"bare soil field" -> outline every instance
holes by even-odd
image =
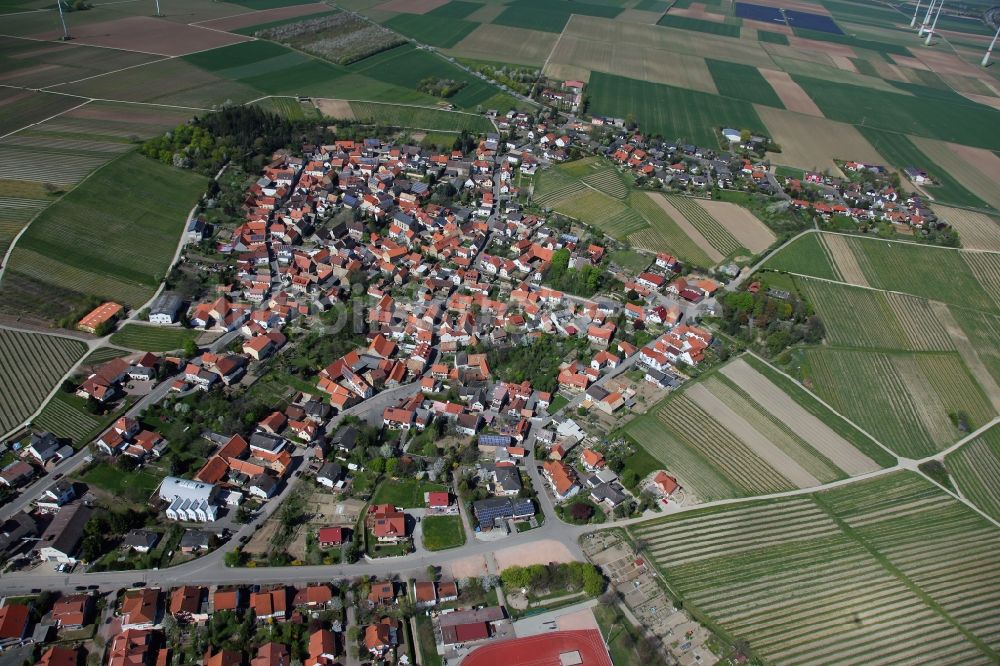
[[[1000,252],[1000,224],[995,219],[981,213],[935,205],[935,211],[939,217],[951,225],[959,232],[963,248]]]
[[[849,57],[840,55],[830,55],[831,59],[838,68],[847,71],[854,73],[859,73],[856,67]]]
[[[61,115],[61,120],[76,119],[81,119],[130,124],[149,125],[158,128],[162,126],[174,126],[190,119],[191,112],[164,108],[144,107],[137,108],[133,106],[99,102],[90,103]]]
[[[574,556],[562,542],[554,540],[544,540],[533,543],[508,547],[497,550],[494,554],[498,569],[502,570],[512,566],[525,566],[535,564],[562,563],[574,561]]]
[[[684,17],[721,23],[725,21],[725,17],[723,15],[706,12],[704,3],[691,3],[690,7],[684,8],[673,7],[668,10],[668,15]]]
[[[968,93],[964,93],[963,96],[968,99],[975,102],[1000,110],[1000,97],[996,97],[973,94]]]
[[[130,17],[115,20],[90,24],[74,28],[73,37],[77,43],[160,55],[177,56],[247,41],[248,37],[171,22],[151,17]],[[53,40],[59,38],[60,33],[52,31],[33,36],[39,39]]]
[[[311,3],[257,11],[253,11],[232,16],[198,22],[198,25],[225,31],[234,30],[251,26],[328,11],[330,11],[330,6],[322,3]]]
[[[819,3],[807,2],[803,0],[753,0],[753,4],[789,10],[805,12],[824,15],[830,15],[829,11]]]
[[[820,240],[833,260],[835,268],[845,282],[851,284],[865,287],[870,286],[849,243],[844,236],[833,234],[823,234]]]
[[[744,31],[747,27],[759,30],[783,34],[791,37],[794,33],[791,27],[783,23],[776,23],[764,21],[759,21],[743,18],[743,25]]]
[[[271,541],[278,530],[279,526],[279,521],[275,518],[271,518],[264,522],[263,526],[255,531],[251,538],[243,549],[244,552],[251,556],[265,556],[270,550]]]
[[[983,362],[978,353],[945,304],[931,300],[929,304],[937,319],[951,338],[958,353],[983,391],[995,411],[1000,413],[1000,387]]]
[[[827,69],[835,67],[831,58],[827,53],[807,48],[774,43],[761,43],[762,48],[774,59],[766,66],[773,67],[777,64],[783,70],[793,74],[798,72],[801,67],[811,65],[815,68],[817,65]],[[785,66],[786,61],[791,63],[792,67]]]
[[[714,218],[743,246],[756,254],[766,249],[774,242],[776,237],[770,229],[747,209],[732,203],[726,202],[697,199],[696,203],[703,208]]]
[[[553,50],[544,71],[547,76],[557,77],[579,68],[592,71],[597,71],[716,94],[718,93],[714,80],[703,58],[679,53],[668,53],[658,49],[646,48],[635,48],[626,43],[615,43],[604,41],[595,42],[563,34]],[[671,62],[671,67],[664,66],[664,62]]]
[[[977,77],[981,74],[978,67],[964,61],[953,53],[931,49],[915,49],[914,54],[916,58],[930,69],[940,75],[955,74]]]
[[[731,379],[750,395],[765,409],[784,423],[796,434],[843,471],[852,476],[861,474],[879,469],[879,465],[848,442],[819,419],[806,410],[766,377],[740,358],[722,369],[723,374]]]
[[[385,11],[415,14],[424,14],[449,2],[449,0],[391,0],[376,6],[375,9]]]
[[[824,118],[822,111],[808,95],[791,77],[787,72],[766,68],[758,68],[759,72],[772,87],[788,111]]]
[[[856,128],[845,123],[755,104],[756,110],[768,129],[772,138],[782,147],[782,153],[771,155],[772,162],[808,170],[829,168],[835,174],[838,170],[833,159],[868,161],[878,164],[888,163],[861,134]]]
[[[498,53],[503,53],[504,62],[541,67],[559,38],[559,34],[500,25],[484,24],[479,26],[452,48],[444,51],[450,55],[474,59],[489,60],[495,59]]]
[[[821,485],[819,480],[763,435],[718,397],[708,390],[702,383],[692,385],[686,389],[686,395],[695,402],[728,431],[732,433],[759,457],[798,488],[805,488]]]
[[[851,46],[832,42],[825,42],[794,36],[789,36],[789,46],[803,50],[824,53],[831,56],[853,57],[857,57],[857,54]]]
[[[751,43],[744,40],[661,26],[622,22],[615,20],[577,15],[573,15],[564,30],[562,40],[568,37],[588,43],[607,43],[616,45],[620,50],[628,50],[644,54],[646,61],[656,63],[657,67],[664,69],[677,67],[674,54],[730,61],[755,66],[773,67],[773,62],[759,43]],[[643,78],[635,73],[623,73],[634,78]]]
[[[324,116],[337,119],[352,120],[355,118],[354,114],[349,102],[344,100],[315,98],[313,101],[315,105]]]
[[[720,261],[725,257],[718,250],[714,248],[702,234],[662,195],[647,192],[646,195],[652,199],[681,229],[710,259],[714,264]]]

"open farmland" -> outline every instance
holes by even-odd
[[[716,264],[726,256],[713,246],[709,241],[691,221],[676,208],[668,196],[657,193],[645,193],[661,210],[666,218],[670,219],[679,230],[695,245],[712,264]]]
[[[330,6],[320,2],[315,2],[250,12],[240,13],[225,17],[199,22],[200,26],[227,31],[238,31],[248,28],[256,29],[260,27],[269,26],[279,23],[297,20],[301,17],[330,11]]]
[[[946,457],[945,464],[963,495],[972,501],[982,510],[996,520],[1000,520],[1000,425],[996,425],[991,428]]]
[[[706,208],[699,206],[696,200],[689,197],[674,195],[666,195],[665,197],[679,217],[687,221],[708,243],[722,257],[729,256],[743,249],[741,245],[726,228],[713,217]]]
[[[707,63],[719,94],[725,96],[744,100],[751,103],[756,103],[779,108],[784,108],[782,100],[768,81],[755,66],[710,59]]]
[[[681,480],[687,491],[704,500],[776,491],[788,487],[811,487],[849,476],[871,472],[891,463],[893,457],[799,386],[757,359],[745,356],[725,366],[721,371],[688,386],[679,393],[670,396],[648,414],[638,417],[626,426],[626,433]]]
[[[920,137],[911,137],[912,143],[946,174],[947,179],[955,181],[962,187],[973,193],[969,201],[981,199],[995,209],[1000,210],[1000,156],[988,150],[938,141]],[[928,190],[933,194],[938,188]],[[979,205],[973,203],[965,205]]]
[[[0,328],[0,434],[9,431],[26,419],[41,405],[44,399],[62,377],[86,351],[86,346],[80,341],[37,333],[29,333]]]
[[[696,199],[696,203],[705,210],[715,220],[735,239],[738,244],[756,254],[761,252],[771,246],[776,240],[774,233],[749,210],[733,203],[700,199]]]
[[[722,36],[726,37],[737,38],[740,36],[740,29],[739,25],[733,25],[725,23],[675,15],[669,12],[658,21],[658,25]]]
[[[661,195],[639,191],[629,193],[628,204],[645,218],[650,226],[646,229],[629,234],[627,239],[633,246],[655,252],[668,252],[686,261],[703,266],[710,266],[713,262],[704,251],[678,224],[666,211],[661,204],[663,200]]]
[[[464,129],[474,133],[482,133],[494,131],[494,127],[490,121],[483,116],[431,108],[370,102],[349,102],[350,108],[354,119],[384,126],[421,129],[436,131],[459,132]]]
[[[348,64],[403,43],[403,39],[393,32],[381,26],[375,25],[354,14],[342,12],[307,18],[291,23],[286,23],[257,31],[257,36],[291,46],[341,65]]]
[[[688,609],[712,622],[731,638],[744,638],[769,664],[792,664],[986,663],[995,659],[996,635],[990,608],[1000,591],[1000,564],[987,554],[1000,543],[1000,533],[985,520],[917,475],[903,472],[803,497],[688,513],[629,527],[632,537],[640,540],[671,588],[677,591]]]
[[[111,336],[110,343],[123,347],[143,351],[163,352],[182,349],[188,340],[195,340],[199,335],[198,331],[177,327],[167,327],[130,323],[125,325]]]
[[[427,14],[401,14],[386,21],[385,25],[402,34],[414,39],[418,42],[438,47],[447,48],[453,47],[477,28],[477,23],[459,18],[444,17],[436,15],[437,9]]]
[[[884,292],[852,286],[801,278],[797,282],[823,321],[829,343],[838,346],[878,349],[924,351],[949,351],[955,349],[950,338],[926,301],[912,296]]]
[[[572,2],[565,0],[513,0],[504,5],[504,11],[495,18],[493,23],[503,25],[558,33],[562,31],[573,14],[609,18],[613,18],[623,11],[620,7],[606,5]]]
[[[823,241],[823,235],[816,233],[806,233],[776,254],[770,257],[765,264],[765,268],[773,270],[813,276],[819,278],[831,280],[840,280],[840,276]]]
[[[446,51],[449,55],[476,60],[490,60],[497,57],[497,52],[502,52],[504,61],[517,65],[542,66],[555,45],[558,38],[554,33],[492,24],[481,24],[453,47]]]
[[[589,91],[592,111],[597,114],[622,118],[633,115],[647,133],[659,133],[668,138],[686,139],[707,147],[717,147],[719,142],[715,128],[724,126],[763,132],[764,124],[752,106],[739,101],[693,90],[689,90],[612,75],[595,72],[591,75]]]
[[[159,56],[119,50],[87,46],[71,42],[54,43],[0,38],[0,51],[5,57],[0,72],[0,84],[33,88],[41,88],[108,73],[126,67],[133,67],[157,60]],[[71,98],[9,89],[3,91],[0,99],[8,95],[20,95],[45,100],[52,104],[67,104],[72,106],[75,101]],[[52,114],[39,109],[39,113],[30,118],[32,122],[41,120]],[[14,111],[4,107],[0,101],[1,116],[6,119],[6,113]],[[84,100],[76,100],[76,105]]]
[[[955,208],[951,208],[935,205],[934,209],[936,214],[943,220],[952,226],[959,234],[961,243],[964,248],[1000,252],[1000,219],[981,213]]]
[[[86,101],[69,97],[58,95],[4,88],[0,88],[0,136],[4,135],[61,113]]]
[[[648,226],[647,220],[620,199],[627,193],[627,187],[619,174],[611,167],[605,164],[603,169],[594,159],[568,163],[542,171],[536,179],[533,201],[539,205],[593,226],[602,232],[620,239]]]
[[[963,411],[972,427],[979,427],[996,415],[988,400],[956,353],[916,354],[875,352],[842,348],[819,348],[806,350],[802,380],[821,398],[901,456],[916,458],[934,454],[958,439],[961,434],[952,419],[952,415]]]
[[[947,309],[959,329],[956,345],[960,350],[965,343],[975,350],[976,355],[994,381],[1000,383],[1000,316],[980,311],[964,308],[952,307]],[[974,369],[974,363],[970,363],[970,369]]]
[[[207,182],[204,177],[166,166],[130,152],[103,168],[82,185],[45,210],[31,225],[18,242],[0,287],[0,298],[6,311],[57,319],[79,306],[81,294],[119,301],[132,306],[140,306],[150,297],[169,267],[189,210],[203,193]],[[103,242],[94,242],[94,225],[100,223]],[[41,300],[34,297],[44,292],[48,297]]]
[[[837,172],[833,159],[852,160],[882,164],[886,161],[857,129],[849,125],[817,117],[765,106],[757,106],[756,110],[766,127],[768,136],[781,146],[783,152],[769,154],[772,162],[802,169]]]

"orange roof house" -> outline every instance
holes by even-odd
[[[385,504],[381,505],[373,505],[369,510],[368,520],[372,533],[379,541],[394,542],[407,538],[406,521],[405,513],[397,510],[392,505]]]
[[[42,655],[36,666],[78,666],[80,659],[80,653],[75,649],[58,646],[52,646]]]
[[[543,470],[552,485],[554,491],[557,498],[562,499],[568,497],[573,494],[577,487],[570,470],[566,464],[560,461],[549,460],[543,463]]]
[[[679,485],[674,477],[669,476],[665,471],[659,471],[654,477],[653,482],[664,495],[670,495],[678,489]]]
[[[605,461],[602,454],[587,448],[582,451],[582,459],[585,466],[589,469],[599,469],[605,467]]]
[[[95,333],[99,327],[108,322],[116,320],[124,311],[124,307],[120,304],[113,302],[105,302],[83,317],[78,323],[77,328],[86,332]]]
[[[0,640],[11,640],[15,641],[24,638],[27,632],[29,613],[29,607],[19,604],[12,604],[0,608]]]

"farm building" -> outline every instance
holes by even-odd
[[[96,333],[98,329],[107,324],[115,321],[124,313],[124,307],[118,303],[112,302],[105,302],[83,317],[79,322],[77,327],[83,331],[91,333]]]
[[[180,295],[172,292],[163,292],[154,302],[151,306],[149,312],[149,319],[150,323],[164,325],[176,322],[180,310],[183,304],[183,300]]]

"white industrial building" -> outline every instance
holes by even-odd
[[[160,499],[168,504],[166,511],[167,519],[192,522],[211,522],[217,519],[218,507],[216,503],[217,489],[215,485],[171,476],[164,478],[159,490]]]

